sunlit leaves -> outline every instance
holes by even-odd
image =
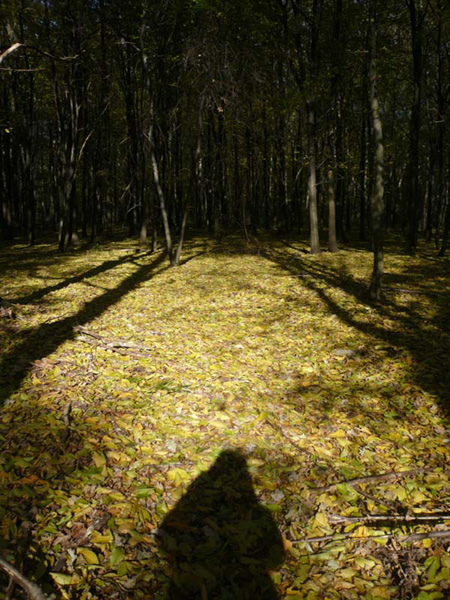
[[[106,339],[123,339],[151,350],[151,357],[136,358],[115,353],[106,347],[63,337],[52,354],[38,362],[1,411],[0,435],[4,450],[0,470],[1,509],[0,533],[14,551],[18,542],[21,522],[31,522],[33,539],[47,559],[47,567],[58,590],[78,598],[89,589],[97,598],[110,598],[119,583],[132,600],[149,589],[149,579],[161,590],[167,574],[166,560],[157,551],[160,525],[199,474],[209,469],[223,448],[239,448],[246,454],[257,497],[277,521],[282,534],[287,561],[275,576],[281,594],[294,598],[322,598],[332,590],[332,598],[399,598],[398,588],[379,557],[379,552],[391,548],[386,539],[369,537],[388,533],[403,534],[406,528],[398,523],[376,528],[362,521],[336,526],[333,515],[361,518],[368,514],[417,514],[447,510],[450,494],[448,424],[440,411],[435,360],[424,375],[417,358],[426,358],[433,336],[417,338],[398,307],[370,307],[342,283],[350,272],[357,282],[367,280],[371,262],[370,254],[346,252],[297,260],[297,253],[271,243],[272,260],[250,253],[238,242],[239,253],[206,252],[177,270],[148,277],[85,326]],[[91,278],[89,287],[79,281],[51,293],[52,303],[42,302],[42,313],[28,306],[27,325],[39,327],[49,318],[82,314],[85,301],[119,285],[149,259],[142,258]],[[414,567],[419,574],[421,597],[438,597],[450,578],[448,556],[434,540],[421,540],[413,546],[421,551]],[[41,266],[43,273],[60,280],[125,253],[120,250],[98,248],[85,256],[65,256],[64,261]],[[437,302],[424,298],[407,317],[430,323],[443,311]],[[351,485],[352,478],[423,468],[416,476]],[[16,278],[7,281],[12,299],[28,286],[42,285],[42,281]],[[400,255],[391,258],[393,272],[401,274],[411,265]],[[332,535],[333,540],[309,544],[299,539]],[[67,430],[63,411],[71,403],[70,425]],[[210,251],[214,246],[204,239],[198,244]],[[446,345],[445,331],[440,331],[439,343]],[[293,262],[277,263],[277,256]]]

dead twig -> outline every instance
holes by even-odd
[[[338,515],[334,515],[328,516],[329,522],[335,524],[368,523],[379,522],[407,523],[425,521],[425,522],[436,521],[441,521],[450,520],[450,514],[438,514],[434,513],[432,514],[414,514],[400,515],[390,514],[382,515],[380,514],[357,517],[350,517]]]
[[[147,357],[151,356],[150,349],[131,342],[119,340],[109,340],[100,335],[81,326],[77,326],[74,330],[84,335],[95,339],[101,343],[99,345],[104,349],[113,351],[123,355],[128,354],[138,357]],[[166,335],[163,333],[153,331],[146,332],[155,335]],[[82,338],[79,338],[81,342],[91,343]]]
[[[315,488],[310,488],[314,491],[318,491],[325,492],[333,490],[338,486],[336,485],[346,484],[351,486],[382,481],[390,481],[409,476],[420,474],[429,471],[426,469],[413,469],[407,471],[397,472],[393,472],[377,475],[362,477],[335,483],[327,486]]]
[[[423,533],[416,533],[407,535],[385,534],[380,534],[364,536],[353,536],[352,532],[341,534],[332,534],[324,536],[312,538],[305,538],[289,541],[293,544],[302,543],[313,543],[333,541],[361,540],[382,539],[394,539],[399,542],[418,541],[428,539],[443,539],[450,538],[450,530],[444,530],[442,531],[434,531]]]
[[[387,500],[381,500],[375,496],[366,492],[361,489],[360,485],[355,484],[354,483],[352,487],[353,487],[357,493],[369,500],[370,500],[376,504],[383,506],[389,509],[393,507],[394,503]]]

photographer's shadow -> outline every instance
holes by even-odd
[[[245,458],[239,452],[227,450],[222,452],[212,467],[196,479],[175,507],[166,517],[159,530],[161,547],[167,556],[171,572],[171,577],[166,596],[167,600],[277,600],[278,594],[269,573],[283,563],[283,550],[282,539],[271,513],[259,503],[255,494]]]

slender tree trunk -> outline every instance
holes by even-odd
[[[424,15],[420,9],[420,0],[408,0],[408,4],[410,13],[413,68],[413,81],[414,87],[410,126],[410,151],[409,174],[409,225],[408,248],[410,252],[414,252],[417,246],[418,225],[420,209],[420,180],[419,176],[420,170],[420,138],[421,116],[422,78],[423,63],[422,52],[422,46],[423,24]]]
[[[444,150],[445,128],[445,109],[446,105],[444,79],[444,50],[442,42],[443,14],[444,9],[442,0],[438,0],[438,27],[437,44],[438,66],[437,99],[438,110],[437,121],[438,132],[437,141],[437,149],[436,147],[438,165],[437,170],[437,180],[436,184],[437,192],[436,224],[435,241],[436,248],[439,248],[442,215],[442,210],[444,202]]]
[[[315,88],[319,67],[318,63],[319,19],[319,9],[321,6],[320,0],[313,0],[313,13],[311,27],[311,48],[310,57],[311,93],[307,103],[309,166],[308,184],[309,202],[310,226],[310,250],[312,254],[316,254],[320,253],[319,227],[316,173],[317,165],[316,157],[317,151],[317,135],[315,107]]]
[[[319,227],[318,218],[317,193],[316,176],[316,149],[315,126],[315,114],[313,102],[310,102],[307,109],[308,111],[309,138],[309,154],[310,152],[309,163],[308,190],[309,196],[310,231],[310,247],[311,254],[316,254],[320,253]]]
[[[166,245],[170,263],[172,267],[174,265],[173,246],[168,215],[164,193],[160,180],[158,163],[155,154],[153,142],[151,145],[150,154],[152,166],[154,181],[159,202],[163,224],[166,241]]]
[[[359,189],[360,211],[360,222],[359,237],[361,241],[365,241],[366,237],[366,134],[366,123],[365,112],[364,110],[361,124],[360,147],[359,179]],[[367,98],[367,86],[365,86],[365,98]]]
[[[330,168],[327,173],[328,189],[329,222],[328,229],[328,250],[331,252],[337,252],[338,250],[337,238],[336,229],[336,210],[335,187],[334,174],[332,169]]]
[[[445,217],[444,228],[442,242],[440,250],[438,255],[441,257],[444,257],[448,244],[450,232],[450,195],[449,190],[447,184],[447,203]],[[449,163],[448,167],[450,172],[450,157],[449,159]]]
[[[384,204],[383,200],[384,190],[384,153],[382,129],[376,83],[377,76],[376,53],[376,37],[377,33],[376,24],[376,0],[371,0],[370,51],[370,61],[371,105],[372,123],[375,146],[375,151],[374,155],[375,163],[375,183],[373,187],[371,202],[372,214],[372,232],[374,261],[370,289],[370,296],[373,300],[378,301],[381,295],[381,285],[384,272],[383,222],[383,214]]]

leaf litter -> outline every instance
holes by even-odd
[[[335,255],[305,256],[300,245],[269,241],[258,252],[238,238],[228,238],[220,247],[207,239],[194,239],[187,248],[187,261],[178,269],[168,269],[162,257],[153,268],[154,255],[113,244],[52,258],[46,245],[32,251],[20,246],[2,258],[2,288],[17,317],[8,314],[1,322],[2,373],[5,391],[0,430],[3,452],[0,465],[0,530],[3,555],[62,598],[163,598],[170,574],[170,559],[157,544],[161,524],[195,479],[210,468],[223,449],[235,448],[246,456],[258,501],[271,512],[282,536],[285,553],[283,565],[271,574],[280,596],[295,599],[410,598],[433,600],[450,595],[449,517],[450,511],[450,433],[447,413],[449,360],[448,297],[450,274],[447,262],[431,263],[425,252],[413,258],[390,253],[387,297],[378,307],[367,302],[364,283],[369,280],[371,254],[346,249]],[[419,296],[403,291],[408,288],[440,292]]]

